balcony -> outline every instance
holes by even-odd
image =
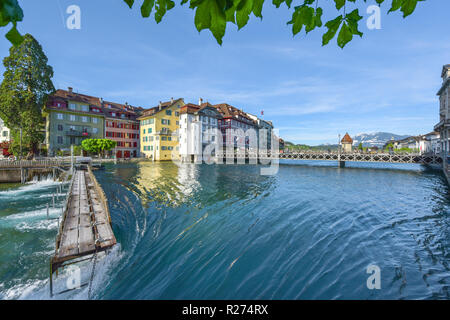
[[[90,135],[90,133],[88,132],[84,132],[76,130],[68,130],[70,131],[66,131],[66,135],[68,136],[77,137],[89,137]]]

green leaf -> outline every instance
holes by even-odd
[[[129,7],[131,9],[134,3],[134,0],[124,0],[124,1]]]
[[[364,17],[360,16],[359,15],[359,11],[357,8],[350,13],[348,15],[347,13],[345,18],[347,22],[351,32],[353,33],[351,34],[359,35],[361,38],[363,34],[358,30],[358,22]]]
[[[393,0],[392,2],[391,9],[387,12],[393,12],[399,10],[402,4],[403,0]]]
[[[155,21],[158,23],[160,23],[162,19],[162,18],[168,10],[172,9],[175,5],[175,3],[171,0],[156,0],[156,4],[155,9],[156,7],[155,17]]]
[[[237,5],[236,16],[236,21],[238,28],[239,29],[240,29],[245,26],[248,22],[251,11],[252,13],[253,7],[253,0],[240,0],[238,7]]]
[[[353,34],[350,28],[346,22],[344,22],[342,26],[338,36],[337,41],[339,47],[344,48],[346,44],[352,40],[353,36]]]
[[[253,6],[252,10],[254,15],[257,17],[262,18],[262,7],[263,9],[264,0],[253,0]]]
[[[209,29],[215,38],[217,42],[221,45],[222,43],[222,39],[225,33],[226,25],[227,18],[225,14],[225,2],[218,0],[204,0],[196,2],[197,8],[195,14],[195,23],[196,27],[199,32],[204,29]],[[191,1],[191,7],[195,4]],[[235,10],[231,8],[227,10]]]
[[[12,28],[10,30],[5,36],[14,46],[17,46],[21,44],[24,38],[23,37],[17,30],[16,25],[16,23],[14,23]]]
[[[144,0],[144,1],[141,7],[141,13],[143,17],[149,17],[153,7],[155,3],[155,0]]]
[[[328,29],[328,31],[323,35],[322,44],[323,45],[327,45],[331,39],[335,36],[341,24],[343,19],[342,15],[341,15],[332,20],[328,21],[325,25]]]
[[[417,5],[418,0],[403,0],[401,10],[403,13],[403,18],[405,18],[413,13]]]
[[[306,27],[305,29],[306,33],[308,33],[317,27],[321,27],[322,25],[321,17],[323,13],[322,8],[318,7],[317,10],[315,10],[314,14],[310,22]]]
[[[292,1],[293,0],[272,0],[272,2],[278,9],[282,3],[285,2],[287,7],[290,8]]]
[[[211,24],[210,29],[217,42],[221,45],[222,43],[222,39],[225,33],[226,25],[226,19],[224,11],[220,8],[217,0],[210,0],[211,4],[211,12],[210,10],[211,18]]]
[[[204,29],[208,29],[210,27],[211,23],[211,19],[210,8],[207,1],[203,1],[197,8],[195,14],[194,22],[196,27],[199,32]]]
[[[346,0],[333,0],[335,1],[336,9],[339,10],[345,5]]]

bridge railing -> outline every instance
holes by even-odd
[[[20,168],[25,167],[23,168],[40,167],[53,167],[63,165],[69,163],[70,163],[70,158],[69,160],[61,159],[55,160],[57,159],[49,159],[45,160],[0,160],[0,168]]]

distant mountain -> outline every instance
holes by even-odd
[[[383,132],[378,132],[374,133],[362,133],[358,134],[353,137],[352,136],[354,146],[358,146],[361,142],[364,148],[365,147],[371,147],[375,146],[379,147],[383,147],[383,145],[393,137],[395,141],[396,140],[400,140],[409,137],[408,135],[399,135],[391,133]]]

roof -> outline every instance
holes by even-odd
[[[164,110],[180,101],[183,101],[183,98],[180,98],[176,99],[164,102],[159,102],[161,103],[157,106],[147,109],[143,110],[143,111],[140,117],[138,120],[145,117],[152,116],[159,112]]]
[[[353,143],[353,139],[350,137],[348,133],[346,133],[343,138],[342,137],[341,143],[351,143],[351,144]]]
[[[450,69],[450,64],[447,64],[443,66],[442,72],[441,76],[443,77],[446,71]]]
[[[187,114],[192,114],[196,112],[200,109],[200,106],[195,104],[189,103],[181,107],[180,112],[180,114],[189,113]]]
[[[105,101],[101,98],[93,96],[82,94],[75,92],[61,89],[57,89],[55,93],[50,96],[54,99],[59,99],[67,101],[73,101],[87,104],[91,106],[94,106],[102,110],[105,115],[107,115],[107,110],[111,110],[115,112],[128,114],[132,116],[137,116],[142,112],[143,108],[139,107],[135,107],[127,104],[122,104],[113,102]],[[49,104],[48,107],[53,108]]]
[[[61,98],[61,99],[85,103],[96,106],[101,107],[101,105],[100,98],[96,97],[69,91],[60,89],[57,89],[55,93],[51,95],[54,98]]]
[[[213,107],[217,109],[222,115],[225,118],[235,118],[240,117],[244,118],[248,121],[254,123],[256,122],[248,116],[244,111],[240,110],[237,108],[226,103],[220,103],[222,104],[213,105]]]

